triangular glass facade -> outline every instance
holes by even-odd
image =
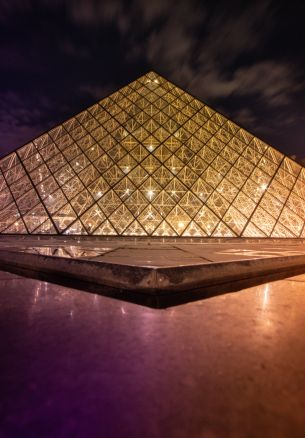
[[[0,232],[14,234],[73,234],[138,236],[249,237],[305,237],[304,223],[305,203],[305,177],[304,168],[187,93],[155,73],[150,72],[84,111],[0,160]]]

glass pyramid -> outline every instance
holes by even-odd
[[[304,223],[305,205],[305,171],[301,166],[154,72],[150,72],[0,160],[0,232],[14,234],[70,234],[142,236],[288,237],[305,237]]]

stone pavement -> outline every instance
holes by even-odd
[[[0,272],[0,338],[1,350],[0,373],[0,436],[78,437],[91,436],[148,438],[189,437],[253,437],[303,437],[305,428],[305,317],[305,275],[274,282],[166,309],[153,309],[49,283]]]

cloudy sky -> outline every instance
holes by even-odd
[[[188,91],[288,155],[296,155],[299,160],[305,158],[305,78],[304,33],[305,7],[303,2],[258,1],[248,2],[243,1],[143,0],[122,1],[111,0],[0,0],[0,154],[4,155],[122,86],[150,70],[154,70]]]

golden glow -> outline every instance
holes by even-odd
[[[135,81],[9,155],[0,160],[0,233],[65,234],[182,236],[251,237],[305,237],[304,223],[305,211],[305,173],[301,166],[166,80],[152,72]]]

